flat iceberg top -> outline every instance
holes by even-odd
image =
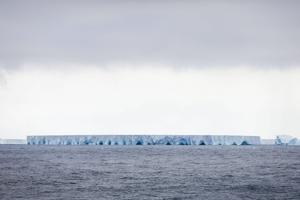
[[[38,144],[39,145],[255,145],[260,144],[260,136],[253,136],[219,135],[51,135],[45,136],[27,136],[27,144],[34,145]]]

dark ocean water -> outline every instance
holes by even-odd
[[[23,199],[41,199],[45,200],[72,199],[209,199],[233,199],[300,199],[300,147],[284,146],[38,146],[16,145],[0,145],[0,200]]]

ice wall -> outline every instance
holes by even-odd
[[[241,136],[219,135],[185,135],[181,136],[177,135],[63,135],[59,136],[27,136],[27,144],[32,145],[256,145],[260,144],[260,136]]]

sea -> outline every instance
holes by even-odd
[[[262,199],[271,200],[300,199],[300,146],[250,146],[179,146],[162,146],[158,145],[152,146],[63,146],[32,145],[0,145],[0,200],[7,200],[21,199],[48,200],[89,199],[87,200],[116,199],[140,200],[145,199],[168,199],[173,200],[177,199],[230,200],[257,200]]]

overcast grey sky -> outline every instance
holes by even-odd
[[[146,63],[150,62],[171,64],[183,67],[188,66],[202,67],[213,66],[232,66],[245,65],[275,67],[287,67],[299,65],[300,59],[300,1],[294,0],[261,0],[247,1],[243,0],[213,1],[170,1],[166,0],[144,1],[129,0],[119,1],[92,1],[40,0],[32,1],[0,0],[0,59],[2,66],[9,68],[26,63],[55,63],[68,62],[86,64],[103,64],[118,62]]]
[[[204,133],[253,134],[271,138],[278,134],[290,134],[300,137],[300,94],[300,0],[275,0],[171,1],[165,0],[145,1],[129,0],[111,1],[21,0],[0,0],[0,138],[24,138],[27,134],[54,133],[153,133]]]

